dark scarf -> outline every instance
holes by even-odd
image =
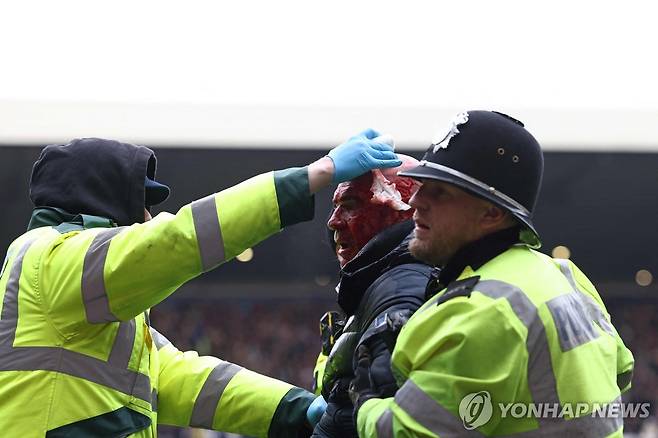
[[[475,270],[505,251],[514,244],[519,242],[519,227],[512,227],[488,235],[461,248],[441,270],[436,269],[428,285],[426,292],[426,299],[443,289],[450,283],[458,278],[458,277],[464,270],[468,266]]]
[[[371,239],[359,252],[356,256],[341,269],[340,276],[340,281],[337,287],[338,295],[338,304],[348,316],[354,314],[365,292],[372,283],[386,271],[401,264],[419,262],[409,254],[408,245],[414,226],[414,222],[410,220],[393,225],[384,230]]]

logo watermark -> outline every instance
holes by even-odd
[[[554,419],[590,416],[594,418],[646,418],[650,416],[651,403],[624,403],[619,401],[608,403],[567,403],[563,404],[553,403],[497,403],[495,406],[500,414],[500,418],[526,418],[545,419],[550,418]],[[459,407],[459,414],[466,430],[471,430],[486,424],[493,417],[494,405],[489,391],[480,391],[469,394],[462,398]]]
[[[481,391],[476,393],[472,393],[464,397],[461,401],[459,407],[459,412],[465,429],[470,430],[474,429],[485,424],[491,419],[493,412],[493,408],[490,393],[486,391]]]

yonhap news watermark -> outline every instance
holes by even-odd
[[[651,408],[651,403],[624,403],[619,399],[615,401],[606,403],[567,403],[563,404],[555,403],[494,403],[488,390],[469,394],[462,399],[459,406],[459,413],[465,429],[471,430],[484,425],[490,421],[496,408],[501,418],[521,418],[552,419],[589,416],[596,418],[646,418],[650,416]]]

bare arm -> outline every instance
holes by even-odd
[[[334,172],[334,165],[332,160],[327,156],[325,156],[312,163],[308,167],[308,173],[310,194],[314,194],[332,183]]]

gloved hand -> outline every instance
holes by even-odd
[[[311,404],[307,410],[306,417],[308,422],[311,426],[311,428],[314,428],[324,413],[327,407],[327,403],[322,396],[318,396]]]
[[[357,365],[355,371],[355,378],[351,381],[348,392],[351,400],[354,406],[355,425],[356,423],[356,417],[359,409],[368,399],[380,397],[379,389],[375,387],[374,383],[371,378],[370,369],[372,359],[370,349],[365,345],[360,345],[357,350]]]
[[[387,168],[400,166],[402,163],[395,155],[391,137],[377,139],[380,135],[376,130],[368,129],[356,136],[352,137],[345,142],[331,150],[328,155],[332,160],[335,168],[333,178],[333,183],[339,183],[353,179],[366,172],[376,168]]]

